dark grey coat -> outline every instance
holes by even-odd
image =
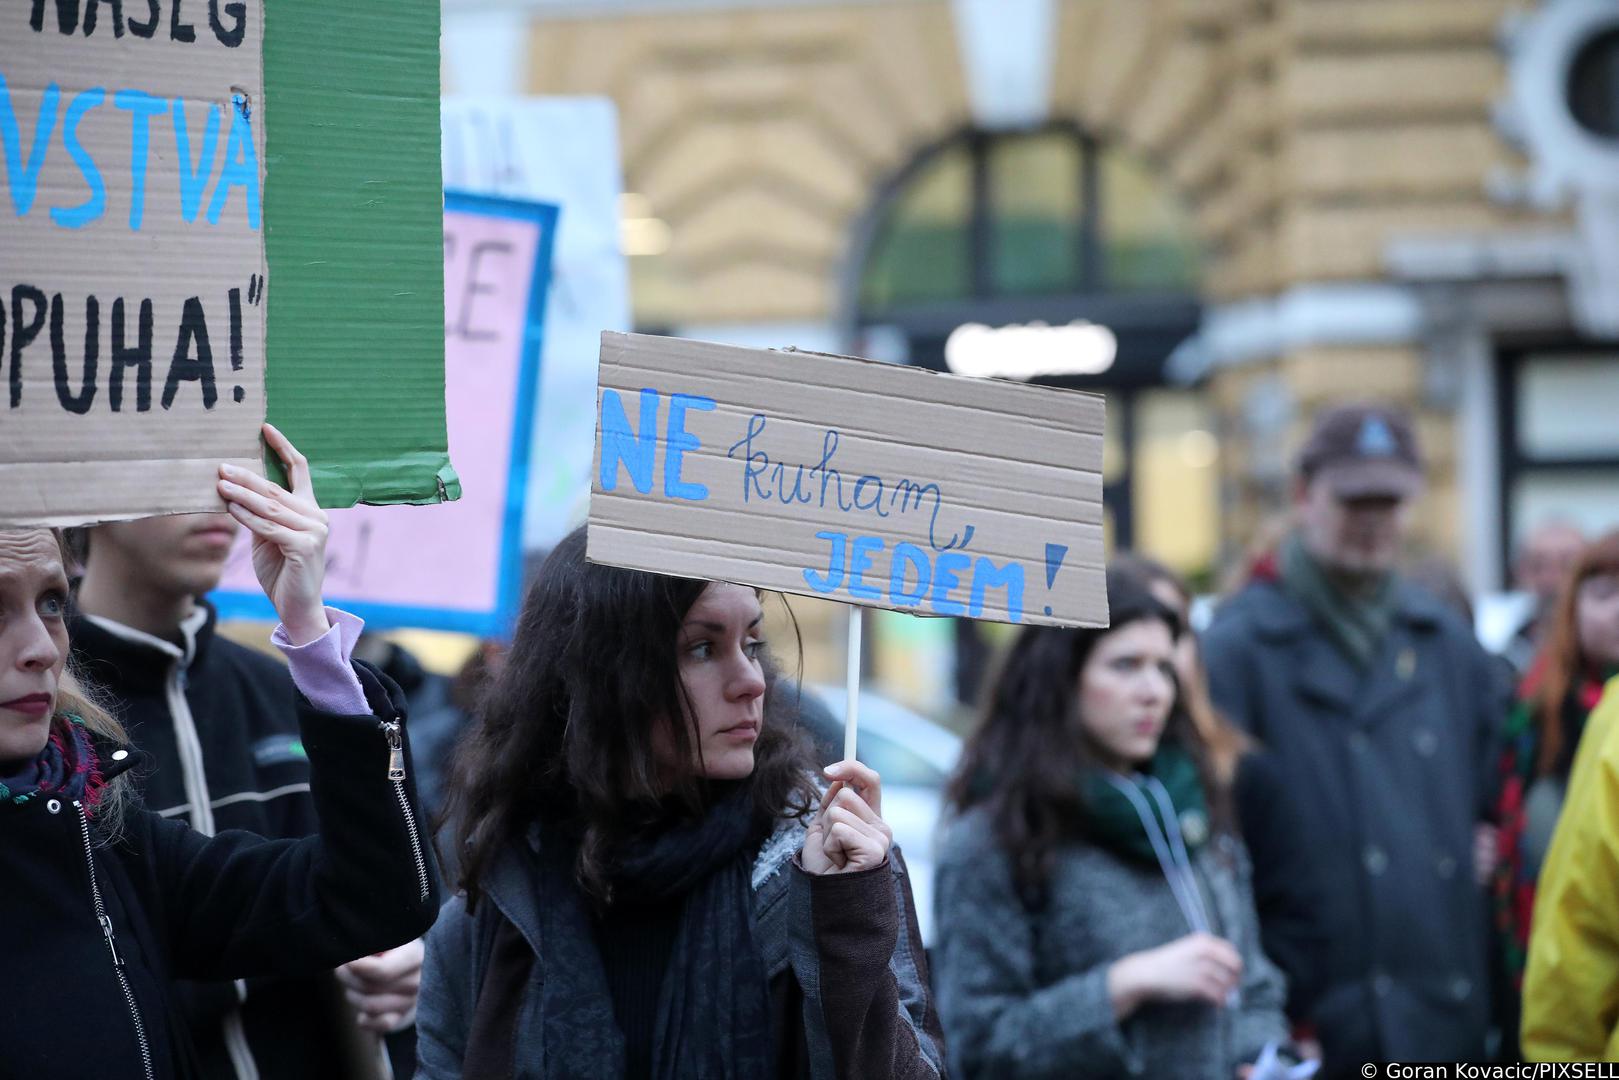
[[[1451,1060],[1481,1056],[1488,1016],[1486,907],[1473,873],[1473,834],[1492,802],[1495,746],[1507,703],[1495,669],[1466,626],[1435,598],[1402,582],[1393,625],[1371,670],[1351,664],[1308,610],[1274,581],[1252,583],[1219,610],[1203,644],[1212,694],[1223,713],[1263,741],[1292,780],[1307,834],[1314,837],[1327,926],[1333,927],[1314,1016],[1330,1070],[1369,1060]]]
[[[797,867],[794,856],[803,846],[804,823],[788,820],[765,842],[752,868],[753,932],[772,990],[777,1040],[801,1047],[804,1080],[940,1080],[944,1065],[903,855],[893,846],[887,867],[856,874],[813,877]],[[418,1012],[418,1080],[460,1080],[487,961],[480,951],[481,921],[498,916],[513,924],[536,954],[517,1016],[514,1052],[515,1080],[538,1080],[546,1075],[547,1048],[541,1010],[546,968],[535,889],[524,860],[507,851],[486,883],[487,902],[470,915],[460,895],[447,904],[427,941]],[[872,890],[879,890],[887,903],[872,903]],[[528,843],[538,845],[538,832],[532,831]]]
[[[1253,1062],[1267,1040],[1286,1041],[1283,978],[1260,949],[1245,853],[1235,839],[1219,836],[1194,854],[1193,863],[1216,933],[1235,944],[1245,964],[1239,1002],[1233,1007],[1148,1003],[1119,1025],[1106,986],[1107,968],[1124,955],[1164,945],[1192,932],[1164,876],[1157,866],[1134,863],[1082,841],[1066,846],[1057,855],[1048,901],[1038,912],[1027,909],[1014,887],[1011,861],[994,836],[987,814],[977,808],[948,823],[942,835],[936,887],[935,995],[945,1033],[952,1075],[959,1080],[1021,1080],[1131,1077],[1232,1079],[1239,1064]]]

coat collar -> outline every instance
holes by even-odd
[[[1256,582],[1251,588],[1255,628],[1262,636],[1279,640],[1295,639],[1313,630],[1315,617],[1278,582]],[[1395,621],[1421,633],[1439,628],[1449,613],[1438,599],[1419,587],[1402,580],[1397,582],[1395,600]]]
[[[786,913],[781,905],[790,879],[785,872],[802,846],[807,821],[792,818],[779,821],[755,858],[751,874],[755,913],[759,920],[761,950],[765,958],[767,971],[773,976],[787,961],[785,927],[779,923]],[[493,864],[484,887],[486,897],[523,936],[536,955],[543,956],[540,940],[540,919],[533,877],[538,872],[542,830],[537,823],[529,825],[520,843],[508,843]]]
[[[126,741],[110,739],[92,731],[88,733],[91,748],[96,760],[96,771],[100,774],[102,786],[108,784],[132,769],[147,764],[149,759]],[[53,800],[46,798],[35,798],[29,797],[20,802],[0,799],[0,810],[29,812],[36,806],[45,806]]]
[[[193,612],[180,624],[180,643],[159,638],[110,619],[81,613],[74,616],[70,623],[69,635],[76,658],[92,681],[109,689],[118,697],[125,691],[153,691],[162,689],[173,665],[189,668],[206,655],[215,637],[218,613],[206,600],[199,600]]]
[[[1275,643],[1292,643],[1291,679],[1300,697],[1313,700],[1332,713],[1369,725],[1388,715],[1405,696],[1420,687],[1420,673],[1415,669],[1417,640],[1438,632],[1452,617],[1442,602],[1417,586],[1402,581],[1397,584],[1395,621],[1370,674],[1355,667],[1316,625],[1312,613],[1277,583],[1260,583],[1253,586],[1255,633]]]
[[[110,783],[114,779],[147,761],[147,756],[126,741],[108,739],[98,735],[92,735],[92,742],[104,782]]]

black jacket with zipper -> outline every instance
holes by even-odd
[[[46,797],[0,807],[0,980],[0,1077],[212,1078],[197,1063],[185,1025],[173,1008],[172,981],[181,978],[220,980],[313,974],[422,936],[437,914],[437,894],[411,778],[390,779],[390,744],[382,722],[402,719],[403,703],[396,689],[362,666],[361,680],[375,715],[335,716],[299,701],[302,741],[311,762],[312,792],[322,831],[303,840],[269,840],[235,829],[211,838],[145,809],[129,810],[117,837],[106,837],[104,822],[86,819],[78,805]],[[105,775],[115,778],[135,757],[114,761],[115,747],[99,746]],[[290,1028],[282,1037],[296,1042],[306,1035]]]
[[[216,634],[215,610],[203,601],[180,628],[179,642],[164,641],[110,620],[80,614],[69,626],[75,661],[87,681],[108,693],[109,703],[148,763],[133,776],[146,807],[164,817],[184,821],[206,835],[240,828],[268,838],[300,838],[316,831],[315,805],[309,789],[309,761],[298,738],[297,694],[286,665]],[[225,1078],[257,1075],[262,1080],[340,1080],[348,1075],[348,1059],[334,1048],[356,1042],[354,1024],[330,972],[304,978],[256,980],[250,984],[184,981],[176,985],[173,1002],[185,1021],[205,1076]],[[303,1034],[295,1040],[284,1037],[292,1029]]]

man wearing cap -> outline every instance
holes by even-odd
[[[1410,422],[1400,411],[1373,406],[1342,406],[1319,413],[1298,463],[1295,488],[1296,527],[1217,614],[1204,643],[1211,688],[1218,707],[1272,750],[1294,785],[1325,891],[1324,923],[1334,931],[1325,959],[1325,984],[1312,1018],[1326,1056],[1325,1076],[1357,1075],[1363,1062],[1383,1060],[1476,1060],[1483,1056],[1489,1015],[1485,902],[1481,884],[1488,833],[1481,825],[1490,802],[1495,733],[1505,712],[1504,686],[1469,629],[1440,602],[1395,574],[1413,502],[1422,493],[1423,467]]]

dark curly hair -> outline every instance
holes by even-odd
[[[617,846],[671,811],[699,815],[704,804],[704,783],[696,769],[670,783],[653,748],[656,720],[691,715],[678,669],[677,636],[686,614],[710,582],[588,563],[584,526],[564,538],[546,559],[527,595],[501,674],[484,689],[476,719],[455,757],[439,832],[454,839],[459,887],[473,908],[501,849],[535,823],[559,826],[578,838],[576,873],[581,888],[599,903],[611,902],[608,868]],[[814,804],[810,759],[799,734],[790,694],[773,693],[778,672],[766,659],[765,721],[755,748],[755,768],[748,781],[758,823],[805,814]],[[689,760],[699,752],[687,724],[671,723],[667,728],[677,760]]]
[[[958,768],[946,791],[947,800],[957,811],[980,805],[987,809],[997,840],[1011,858],[1015,881],[1026,904],[1042,905],[1058,847],[1065,841],[1085,835],[1085,814],[1077,778],[1083,770],[1100,766],[1078,727],[1078,682],[1088,657],[1105,636],[1140,620],[1160,621],[1176,636],[1180,619],[1132,576],[1110,568],[1106,578],[1111,627],[1097,628],[1026,627],[1015,640],[990,690],[978,726],[966,742]],[[1205,747],[1185,708],[1179,688],[1162,740],[1177,742],[1194,758],[1209,796],[1209,809],[1216,828],[1230,828]]]

